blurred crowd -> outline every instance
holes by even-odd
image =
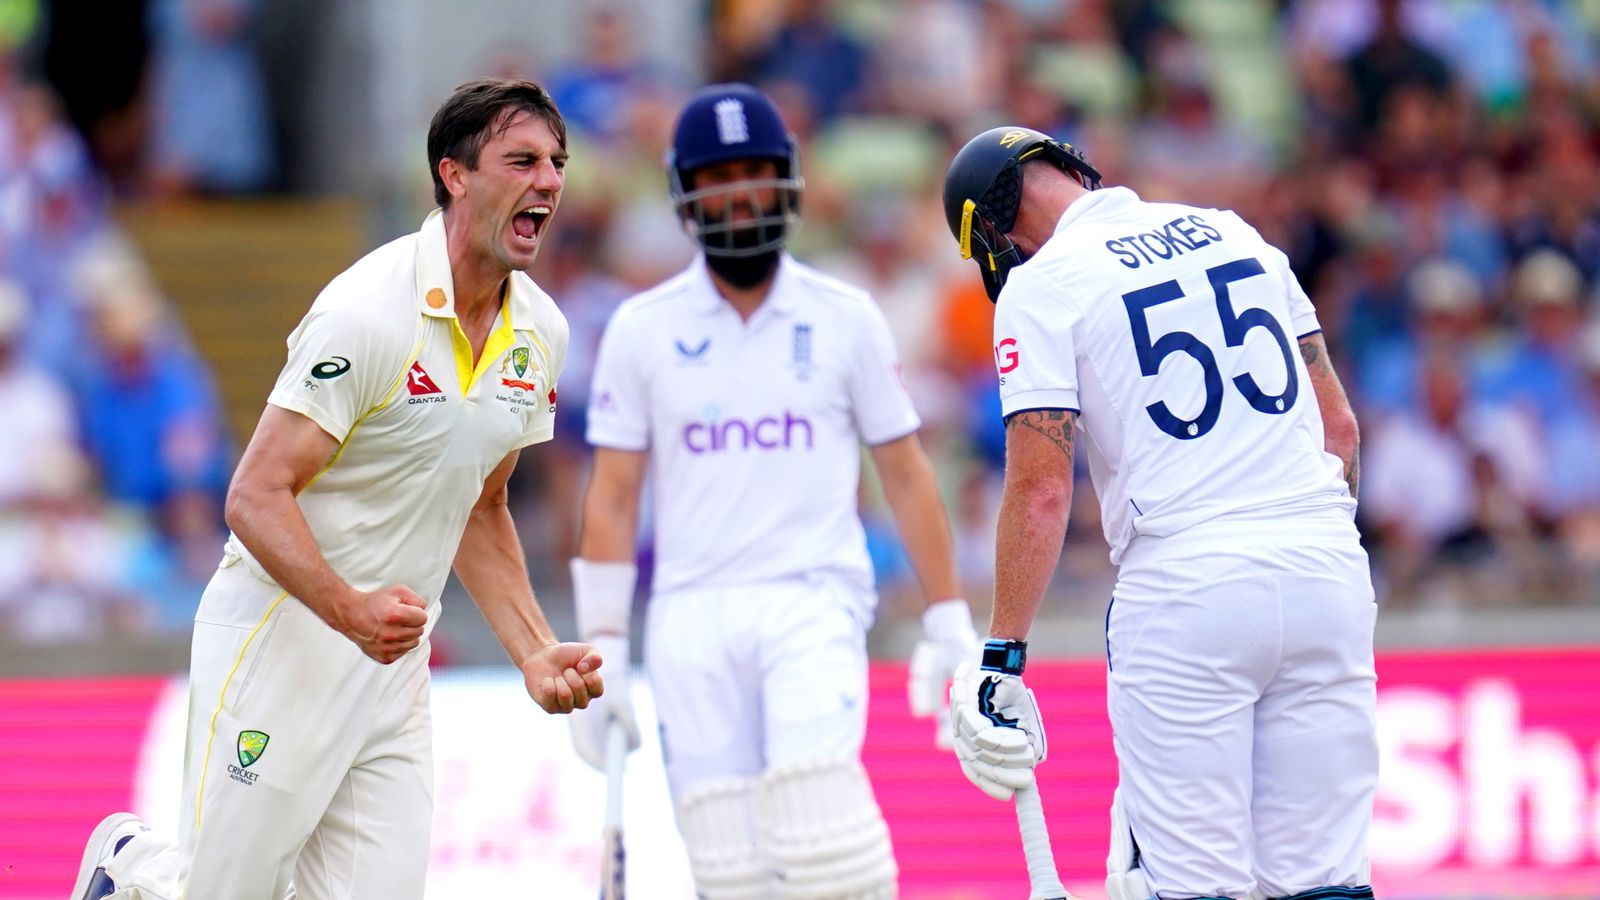
[[[0,414],[0,635],[33,641],[76,641],[132,633],[180,631],[191,621],[199,591],[215,566],[222,533],[221,500],[235,455],[210,372],[141,256],[113,219],[114,193],[138,189],[124,174],[165,191],[179,191],[179,169],[205,184],[204,164],[189,170],[181,146],[205,141],[184,132],[199,113],[159,93],[165,68],[184,65],[186,50],[170,48],[140,66],[150,70],[151,83],[122,79],[117,54],[105,56],[106,69],[87,64],[82,50],[67,60],[59,43],[90,24],[66,3],[53,11],[52,29],[41,28],[42,7],[13,2],[0,7],[0,393],[6,407]],[[147,4],[158,43],[207,5],[174,1]],[[141,41],[102,18],[90,17],[103,32],[84,49],[121,41],[123,54]],[[97,94],[78,90],[98,77]]]
[[[573,156],[558,223],[534,273],[573,324],[557,442],[524,455],[515,498],[537,586],[560,584],[572,546],[585,463],[582,414],[594,349],[608,315],[625,297],[677,271],[693,254],[668,205],[662,163],[679,103],[704,82],[747,79],[774,95],[801,141],[805,224],[791,247],[797,255],[871,291],[893,327],[953,516],[968,594],[982,606],[990,591],[1003,444],[990,343],[992,308],[947,232],[937,198],[945,163],[970,134],[1003,122],[1036,127],[1077,144],[1107,177],[1150,198],[1235,209],[1287,254],[1312,299],[1362,424],[1362,525],[1382,602],[1397,609],[1600,603],[1600,3],[1571,0],[715,0],[700,6],[708,34],[704,69],[689,71],[663,60],[623,3],[592,2],[566,63],[497,54],[484,70],[546,83],[569,121]],[[161,105],[136,143],[80,123],[47,84],[0,68],[0,384],[13,383],[0,448],[0,626],[46,637],[72,632],[96,609],[102,627],[180,627],[216,555],[219,499],[233,457],[205,366],[106,214],[116,190],[224,193],[271,185],[272,152],[265,125],[236,124],[213,160],[199,131],[220,114],[149,85],[144,101]],[[183,65],[219,66],[231,116],[253,104],[247,57],[226,52],[252,2],[150,2],[155,73]],[[1081,613],[1104,608],[1112,577],[1087,476],[1083,472],[1051,610]],[[887,616],[912,615],[919,602],[891,524],[868,479],[862,499]],[[418,147],[414,206],[426,206],[427,176]]]

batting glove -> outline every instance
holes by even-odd
[[[597,770],[604,771],[608,725],[613,721],[621,722],[628,735],[628,752],[633,752],[642,744],[631,699],[631,681],[627,638],[618,636],[597,636],[590,641],[600,653],[604,662],[605,692],[601,697],[591,699],[586,709],[574,711],[570,717],[573,746],[580,758]]]
[[[1016,674],[977,667],[967,662],[957,671],[950,693],[956,755],[966,777],[987,794],[1001,801],[1010,800],[1016,790],[1034,786],[1034,767],[1047,757],[1047,742],[1034,694],[1021,681],[1019,663]]]
[[[909,669],[908,694],[910,709],[915,718],[936,718],[936,745],[947,750],[954,746],[948,699],[948,686],[960,664],[978,659],[979,643],[973,626],[969,607],[964,600],[954,599],[931,604],[923,614],[924,636],[913,649]]]

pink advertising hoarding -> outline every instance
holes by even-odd
[[[1600,648],[1387,653],[1380,656],[1380,723],[1383,775],[1371,840],[1375,886],[1383,897],[1600,897]],[[141,754],[148,732],[168,762],[183,751],[170,734],[175,704],[168,679],[0,682],[0,898],[60,898],[70,887],[84,834],[103,813],[137,804],[140,784],[152,784]],[[880,663],[872,671],[872,709],[865,757],[894,836],[902,874],[902,896],[914,900],[973,900],[1027,896],[1013,812],[967,785],[950,755],[934,748],[930,723],[908,717],[902,665]],[[1051,740],[1051,756],[1041,769],[1041,787],[1063,880],[1082,898],[1101,897],[1108,807],[1116,771],[1104,709],[1104,666],[1087,662],[1035,662],[1027,678],[1040,697]],[[524,779],[553,777],[579,785],[593,776],[565,749],[562,732],[541,727],[539,767],[479,756],[492,738],[454,733],[494,717],[477,713],[451,729],[463,752],[440,746],[440,767],[469,766],[501,795]],[[503,686],[489,672],[442,675],[436,704],[503,706],[519,701],[512,672]],[[428,897],[451,897],[481,863],[465,866],[448,834],[437,840]],[[487,814],[475,793],[442,791],[435,830],[468,831]],[[629,827],[632,841],[649,842],[653,830],[670,829],[670,812],[659,790],[634,792],[650,827]],[[598,857],[571,851],[532,866],[590,867]],[[657,778],[654,761],[637,755],[629,777]],[[582,829],[597,813],[586,809],[560,820]],[[566,871],[552,881],[572,886],[590,876]],[[558,799],[582,804],[583,791],[566,791]]]

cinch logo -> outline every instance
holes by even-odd
[[[683,430],[684,443],[689,451],[696,454],[755,449],[762,450],[799,448],[802,436],[806,450],[813,448],[813,433],[811,423],[804,417],[785,411],[782,417],[764,416],[753,421],[731,418],[718,421],[689,423]]]

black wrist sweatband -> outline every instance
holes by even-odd
[[[980,668],[985,671],[998,672],[1004,674],[1020,676],[1025,669],[1027,641],[989,639],[984,645]]]

